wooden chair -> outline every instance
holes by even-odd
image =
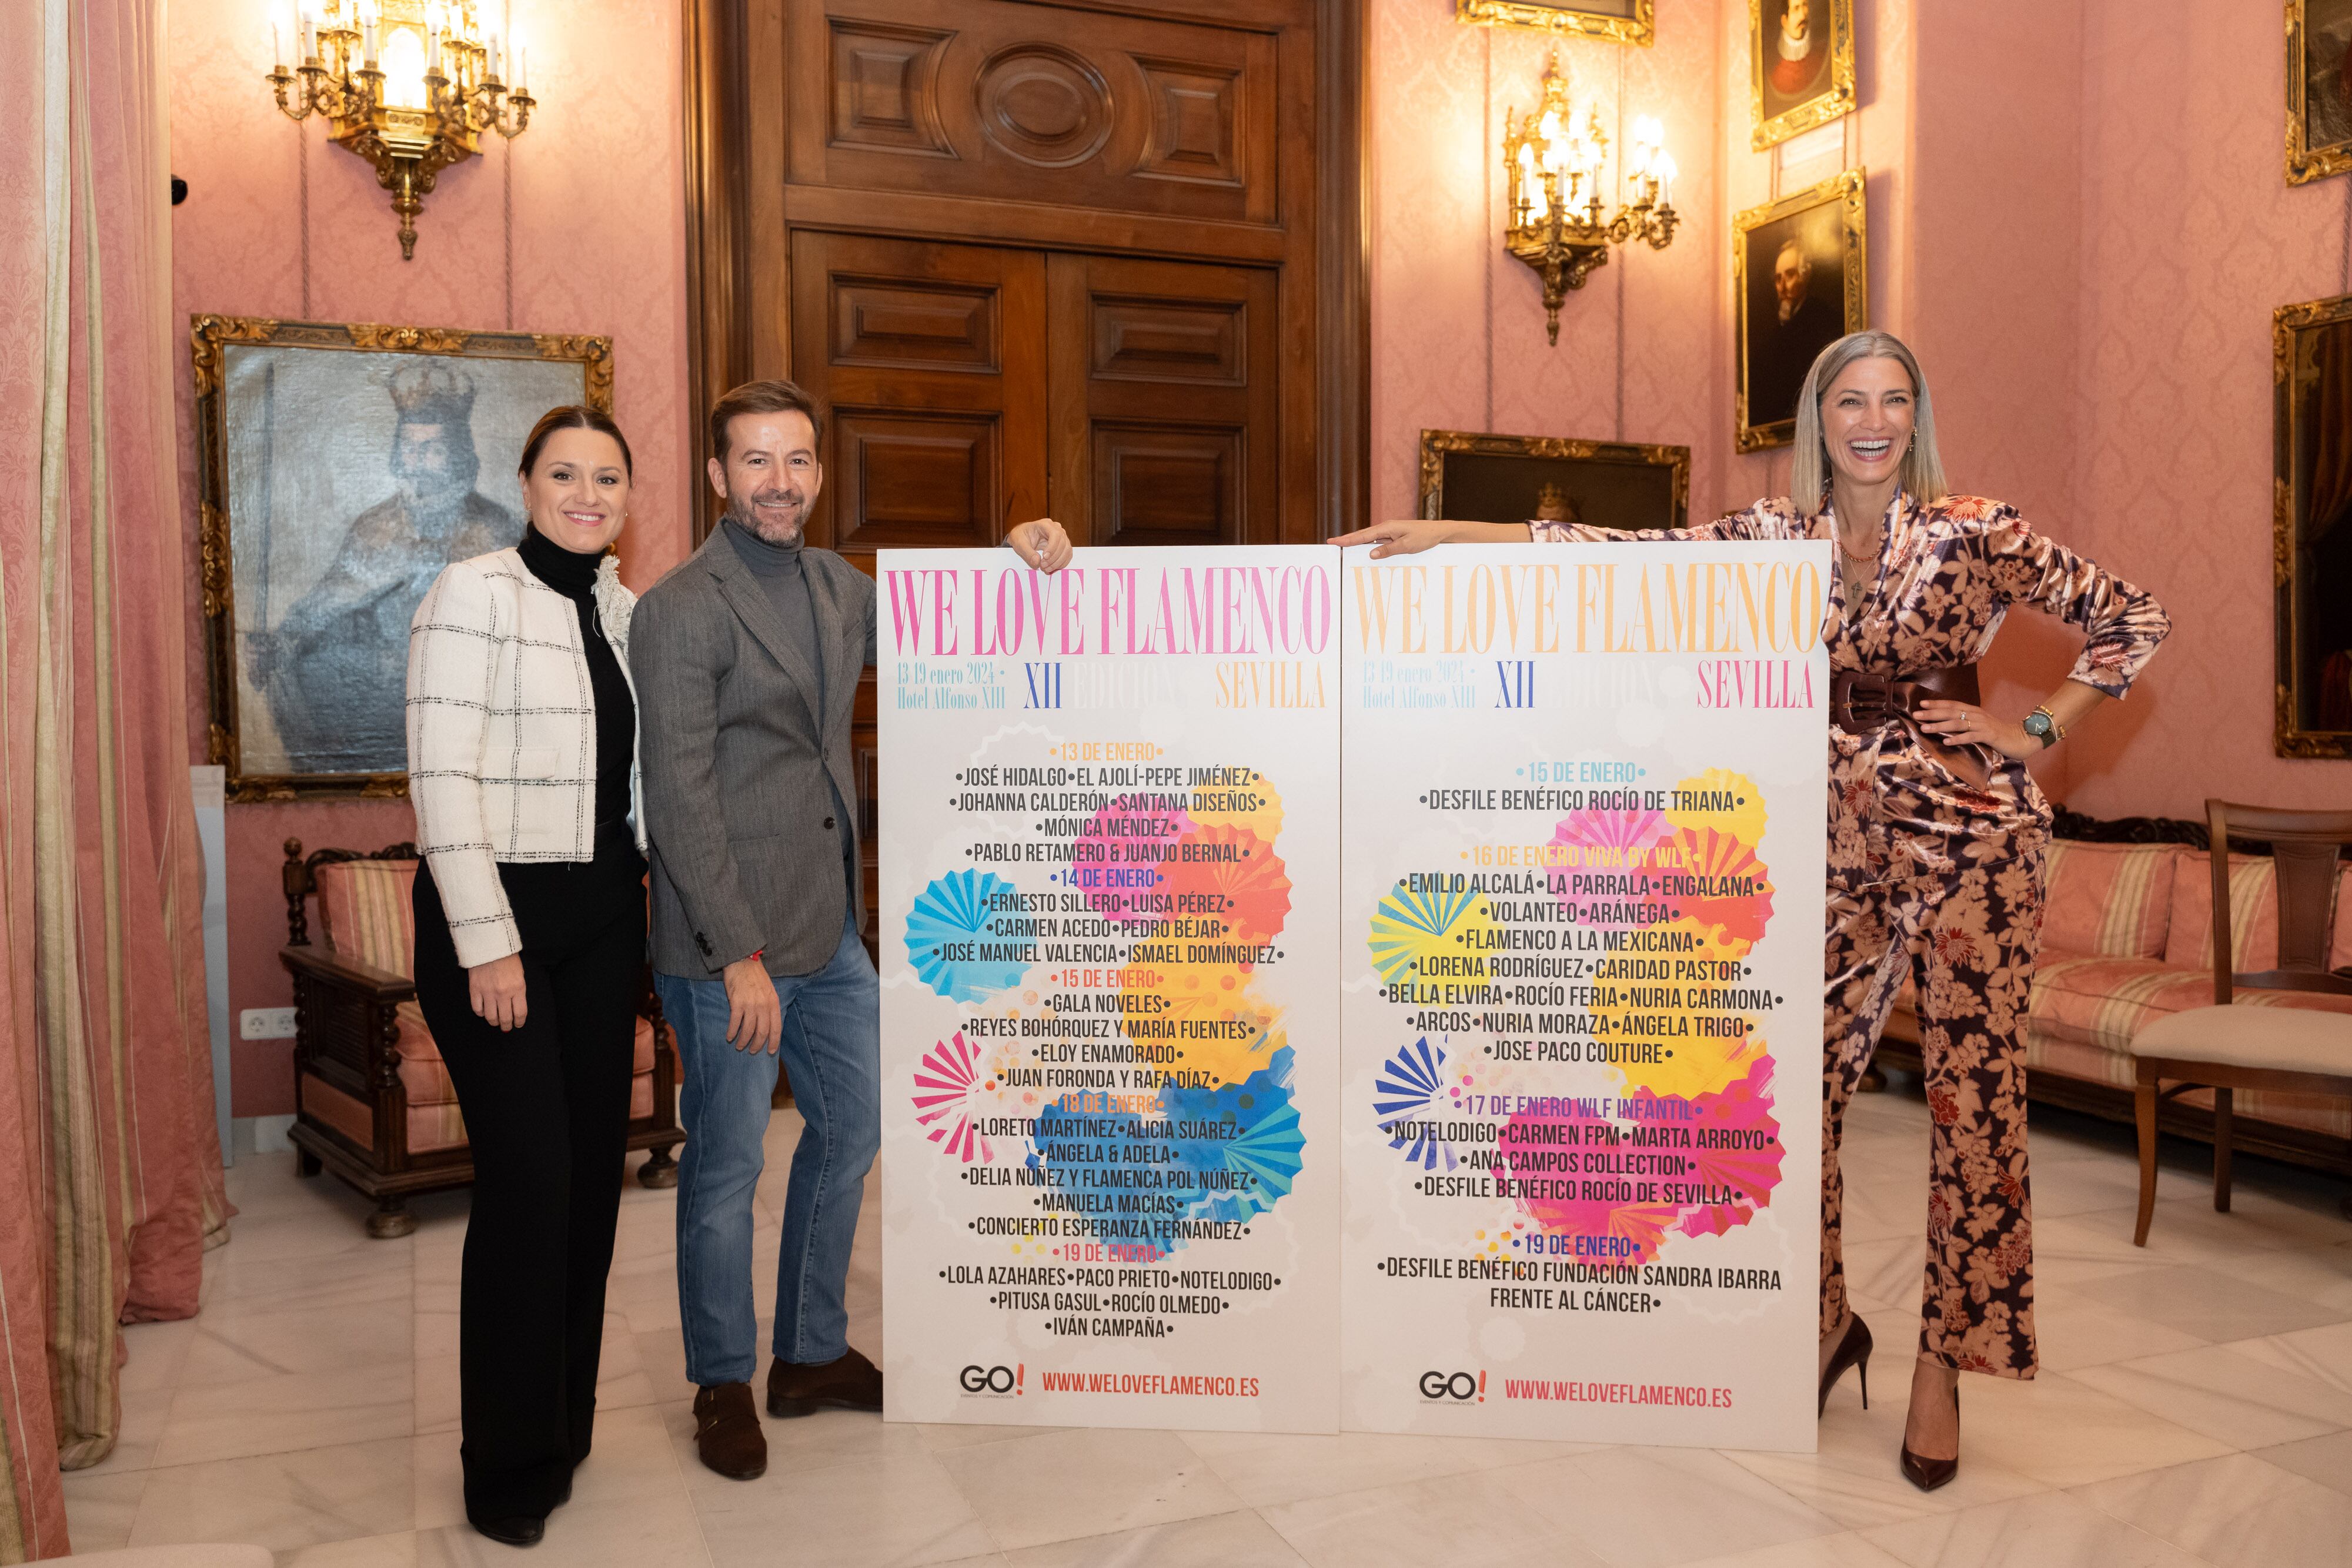
[[[2221,1213],[2230,1209],[2232,1098],[2235,1089],[2352,1096],[2352,1012],[2250,1004],[2234,1000],[2237,990],[2296,991],[2352,998],[2352,975],[2329,972],[2328,960],[2341,851],[2352,841],[2352,811],[2317,811],[2264,808],[2209,800],[2215,1005],[2176,1013],[2151,1024],[2132,1040],[2140,1183],[2135,1244],[2145,1246],[2156,1202],[2158,1103],[2201,1085],[2213,1091],[2214,1206]],[[2234,972],[2229,841],[2231,830],[2271,841],[2278,908],[2278,968],[2254,973]]]
[[[305,856],[300,840],[287,840],[282,873],[289,937],[279,956],[295,982],[297,1120],[289,1134],[304,1176],[329,1170],[378,1204],[367,1229],[379,1239],[406,1235],[415,1228],[405,1202],[412,1194],[469,1185],[474,1173],[456,1097],[415,1000],[409,893],[418,852],[411,842],[372,852],[326,848]],[[675,1186],[678,1175],[671,1151],[685,1139],[676,1121],[677,1058],[647,968],[641,980],[639,1036],[627,1148],[651,1151],[636,1178],[648,1188]],[[310,941],[309,904],[320,904],[325,945]]]

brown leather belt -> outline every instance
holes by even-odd
[[[1990,783],[1990,771],[1976,747],[1953,747],[1918,729],[1916,720],[1919,704],[1931,700],[1954,701],[1979,706],[1982,701],[1975,663],[1930,669],[1905,677],[1891,677],[1848,671],[1832,672],[1829,715],[1833,725],[1850,735],[1864,736],[1889,722],[1903,722],[1917,735],[1925,747],[1955,774],[1980,789]]]

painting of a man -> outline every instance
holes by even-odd
[[[579,361],[341,350],[282,341],[224,344],[219,401],[233,595],[226,674],[235,680],[233,716],[240,778],[398,776],[405,770],[404,692],[409,620],[434,580],[446,564],[515,544],[523,532],[514,471],[525,434],[546,408],[584,400],[586,370]]]
[[[1759,151],[1852,110],[1855,99],[1851,0],[1750,0],[1753,131],[1751,144]]]
[[[1740,217],[1737,222],[1740,288],[1739,345],[1744,405],[1740,436],[1741,450],[1784,444],[1790,438],[1801,386],[1817,355],[1842,335],[1862,329],[1861,174],[1856,171]]]

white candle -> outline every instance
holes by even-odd
[[[273,18],[271,25],[273,46],[273,59],[275,70],[282,72],[284,68],[284,62],[281,34],[277,21]]]
[[[378,57],[377,21],[371,14],[363,19],[363,54],[365,64],[370,68],[376,67]]]
[[[501,69],[499,40],[494,32],[487,35],[486,43],[488,60],[488,78],[494,81],[500,79]]]

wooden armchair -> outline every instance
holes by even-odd
[[[377,1203],[367,1229],[381,1239],[409,1234],[416,1223],[405,1206],[409,1194],[468,1185],[474,1175],[456,1093],[414,997],[411,894],[418,852],[408,842],[372,852],[326,848],[305,856],[299,840],[287,840],[282,871],[289,937],[279,956],[294,979],[297,1120],[289,1134],[304,1176],[327,1169]],[[651,1151],[636,1177],[646,1187],[675,1186],[678,1175],[671,1151],[684,1140],[676,1119],[677,1060],[647,967],[643,976],[627,1147]],[[316,899],[325,944],[310,943],[308,910]]]
[[[2235,1089],[2352,1096],[2352,1013],[2258,1005],[2259,995],[2238,1000],[2238,992],[2295,991],[2352,998],[2352,976],[2328,969],[2341,851],[2352,841],[2352,811],[2291,810],[2207,800],[2212,875],[2214,1006],[2179,1011],[2149,1025],[2132,1040],[2140,1183],[2135,1244],[2145,1246],[2156,1199],[2158,1103],[2200,1085],[2213,1090],[2214,1207],[2221,1213],[2230,1209],[2232,1096]],[[2268,839],[2274,861],[2278,924],[2278,968],[2252,973],[2236,972],[2229,838],[2232,829]]]

